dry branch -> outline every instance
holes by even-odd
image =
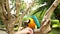
[[[60,2],[60,0],[55,0],[48,10],[47,11],[42,21],[46,19],[50,19],[51,16],[53,12],[59,4]]]
[[[41,27],[40,27],[40,31],[42,31],[43,33],[47,33],[47,32],[45,32],[43,30],[44,27],[46,27],[45,29],[49,29],[49,28],[47,28],[47,26],[49,27],[50,26],[50,22],[43,22],[44,20],[50,19],[50,18],[53,12],[59,4],[60,2],[60,0],[56,0],[53,3],[47,11],[42,21]],[[47,25],[47,26],[44,25]],[[48,23],[49,23],[49,24]],[[50,29],[51,29],[51,28]],[[46,31],[46,30],[45,31]]]
[[[0,15],[2,16],[0,16],[4,21],[5,19],[4,14],[6,13],[3,11],[4,1],[2,0],[0,2]]]
[[[18,17],[20,9],[20,0],[16,0],[16,16]]]
[[[51,16],[53,12],[59,4],[60,2],[60,0],[55,0],[48,10],[47,11],[42,21],[40,29],[37,29],[35,34],[37,34],[37,32],[41,34],[47,34],[50,30],[51,29],[50,26],[51,22],[46,20],[50,19]],[[48,29],[48,30],[47,31],[47,29]]]
[[[11,10],[9,6],[9,0],[5,0],[5,5],[6,3],[5,8],[6,6],[5,10],[6,9],[8,19],[11,19],[11,12],[10,14]]]
[[[25,7],[24,11],[20,17],[19,22],[18,28],[19,26],[18,31],[19,31],[21,27],[22,23],[22,19],[26,14],[29,10],[34,4],[34,0],[31,4],[29,4],[28,8],[26,5],[26,9]]]
[[[2,13],[6,20],[7,19],[7,15],[6,12],[4,4],[5,6],[4,1],[5,0],[2,0]]]

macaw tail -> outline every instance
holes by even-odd
[[[40,24],[36,16],[34,15],[30,17],[33,18],[35,23],[36,23],[38,29],[39,27],[40,29]]]

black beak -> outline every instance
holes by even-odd
[[[29,22],[30,24],[30,20],[27,20],[23,22],[23,26],[25,29],[28,25]]]

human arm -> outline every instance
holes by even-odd
[[[33,30],[30,28],[28,27],[24,29],[15,33],[16,34],[33,34]]]

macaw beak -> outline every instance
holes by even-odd
[[[29,20],[27,20],[23,22],[23,27],[26,28],[27,27],[29,22],[31,21]]]

